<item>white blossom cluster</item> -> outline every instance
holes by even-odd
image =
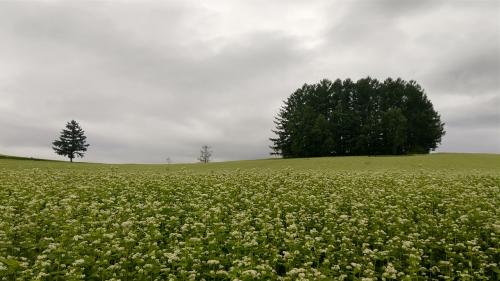
[[[475,173],[460,175],[395,171],[390,173],[370,172],[365,173],[251,169],[210,172],[169,171],[143,168],[112,169],[99,166],[85,166],[77,169],[0,168],[0,280],[431,280],[499,280],[500,234],[500,176]]]

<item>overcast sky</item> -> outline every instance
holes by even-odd
[[[195,162],[203,143],[212,146],[215,161],[268,158],[273,119],[284,99],[304,83],[314,83],[323,78],[357,79],[369,76],[383,80],[388,77],[400,77],[406,80],[416,80],[424,89],[445,123],[446,134],[437,152],[481,152],[500,153],[500,1],[435,1],[378,0],[374,1],[225,0],[209,1],[2,1],[0,5],[0,154],[62,159],[52,151],[51,144],[69,119],[76,119],[86,132],[90,146],[84,161],[154,163],[165,162],[167,155],[174,162]]]

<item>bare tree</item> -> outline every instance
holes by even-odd
[[[212,159],[210,159],[212,155],[212,151],[209,149],[212,147],[205,145],[203,145],[201,150],[200,153],[200,157],[197,159],[202,163],[207,163]]]

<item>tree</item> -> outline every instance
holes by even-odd
[[[273,142],[272,153],[284,157],[303,157],[349,155],[370,155],[393,154],[428,153],[439,145],[444,134],[444,124],[423,90],[415,81],[394,80],[389,78],[383,82],[367,77],[355,82],[349,79],[343,81],[338,79],[333,82],[326,79],[311,85],[305,84],[294,92],[284,103],[275,120],[276,127],[273,131],[277,137],[269,139]]]
[[[67,156],[70,160],[71,163],[75,157],[79,157],[83,158],[89,144],[86,143],[86,137],[83,130],[75,120],[71,120],[71,121],[67,123],[65,129],[62,130],[59,138],[53,142],[53,148],[56,153],[60,155]]]
[[[382,117],[381,122],[382,126],[382,135],[385,142],[383,145],[383,150],[384,154],[403,154],[405,149],[406,137],[407,120],[400,108],[392,108],[382,113]]]
[[[209,146],[205,145],[203,145],[201,150],[200,153],[200,157],[197,159],[202,163],[206,163],[210,162],[212,154],[212,151],[211,151]]]

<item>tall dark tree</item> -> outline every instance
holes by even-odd
[[[65,129],[62,130],[59,138],[52,143],[54,151],[58,154],[68,157],[72,163],[75,157],[83,158],[89,144],[86,143],[86,137],[83,130],[75,120],[71,120],[71,121],[67,123]]]
[[[414,81],[407,82],[401,79],[387,79],[383,82],[368,77],[354,82],[349,79],[342,81],[338,79],[333,82],[325,79],[316,84],[311,85],[305,84],[294,92],[284,103],[275,120],[276,127],[273,131],[277,137],[271,138],[273,153],[285,157],[304,157],[346,155],[366,155],[427,153],[437,148],[445,131],[439,115],[434,109],[421,87]]]

